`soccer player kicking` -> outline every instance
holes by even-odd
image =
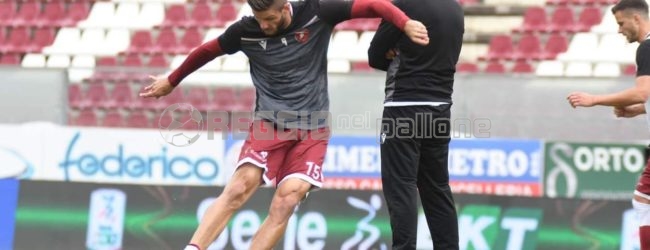
[[[154,78],[154,82],[145,88],[142,97],[158,97],[167,95],[187,76],[218,56],[243,51],[250,60],[250,72],[257,94],[255,118],[249,129],[249,135],[242,148],[236,170],[223,191],[205,213],[186,250],[204,250],[223,231],[233,213],[248,200],[261,184],[276,184],[276,190],[271,202],[268,215],[252,239],[250,249],[272,249],[284,233],[289,219],[295,208],[311,189],[321,187],[323,179],[321,168],[329,138],[328,119],[321,119],[329,108],[327,85],[327,50],[332,31],[336,24],[348,19],[381,17],[398,27],[415,43],[426,45],[429,40],[425,26],[421,23],[410,19],[389,1],[381,0],[309,0],[294,2],[283,0],[247,0],[255,17],[245,17],[228,27],[221,36],[194,49],[183,63],[168,76]]]
[[[650,94],[650,39],[650,23],[648,15],[648,6],[645,0],[622,0],[611,9],[619,26],[619,33],[623,34],[630,43],[640,42],[636,54],[637,73],[634,87],[616,93],[604,95],[593,95],[579,92],[570,94],[567,99],[574,108],[579,106],[590,107],[597,105],[608,106],[613,106],[615,116],[629,118],[642,114],[646,114],[646,110],[650,109],[650,103],[648,98]],[[639,231],[641,250],[650,250],[650,162],[648,163],[638,181],[632,202],[638,216],[640,226]],[[647,116],[650,126],[650,115]]]

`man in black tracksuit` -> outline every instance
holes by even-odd
[[[390,215],[393,238],[392,249],[416,249],[416,244],[418,215],[417,196],[419,192],[435,250],[458,249],[458,221],[453,199],[449,184],[448,165],[448,149],[451,127],[450,116],[455,68],[461,49],[464,30],[463,10],[456,0],[417,1],[411,0],[395,0],[394,4],[412,18],[421,21],[427,28],[430,42],[426,47],[411,42],[398,28],[383,20],[368,50],[370,66],[387,72],[384,107],[381,134],[381,157],[383,190]]]

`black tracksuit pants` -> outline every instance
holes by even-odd
[[[436,106],[416,106],[384,107],[381,132],[381,169],[384,194],[388,208],[393,236],[393,242],[392,249],[398,250],[405,249],[415,249],[416,245],[418,214],[417,197],[419,193],[435,250],[459,249],[458,236],[458,222],[454,202],[449,184],[448,165],[448,152],[451,126],[450,119],[450,104]]]

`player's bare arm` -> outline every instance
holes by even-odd
[[[153,81],[151,84],[144,88],[144,92],[140,93],[139,96],[147,98],[149,97],[153,97],[157,98],[168,95],[184,78],[215,58],[224,54],[220,45],[219,38],[217,38],[201,45],[192,51],[180,66],[177,68],[167,77],[163,76],[149,76]]]
[[[381,0],[354,0],[349,7],[349,15],[345,16],[341,16],[341,7],[351,3],[344,1],[321,1],[321,11],[320,15],[326,19],[332,19],[331,23],[337,23],[348,19],[363,18],[381,18],[394,25],[407,35],[414,43],[426,46],[429,42],[428,32],[425,26],[419,21],[411,19],[402,11],[389,1]]]
[[[631,105],[623,107],[614,107],[614,113],[617,117],[626,118],[630,118],[638,116],[646,113],[645,106],[644,104],[633,104],[635,105]]]
[[[152,97],[158,98],[167,95],[173,91],[174,87],[165,76],[151,76],[150,74],[149,78],[154,82],[144,88],[144,92],[140,93],[139,96],[147,98]]]
[[[624,107],[632,105],[645,103],[650,95],[650,76],[641,76],[636,78],[636,86],[616,93],[601,95],[594,95],[582,92],[574,92],[568,95],[567,99],[572,107],[590,107],[598,105],[603,106],[607,106]]]

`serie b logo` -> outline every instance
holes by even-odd
[[[305,43],[308,41],[309,37],[309,30],[307,29],[302,29],[304,30],[297,31],[295,34],[295,39],[300,43]]]
[[[201,112],[188,103],[178,103],[170,106],[163,111],[159,120],[159,130],[164,141],[172,145],[179,147],[183,147],[188,146],[197,141],[200,137],[203,126],[203,118]]]

